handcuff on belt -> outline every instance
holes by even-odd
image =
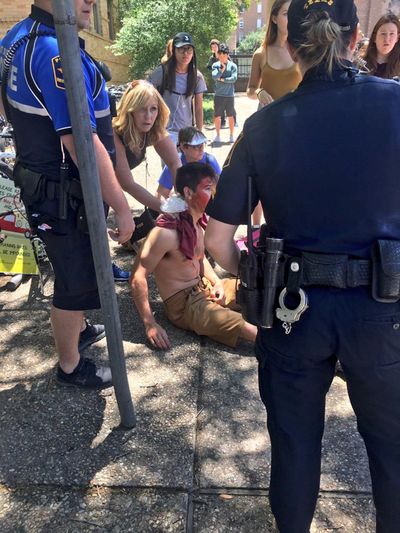
[[[286,334],[289,335],[292,329],[292,324],[300,320],[301,316],[308,309],[308,298],[306,292],[301,287],[297,286],[296,288],[299,299],[298,306],[292,309],[287,307],[285,303],[286,296],[289,294],[288,288],[284,287],[280,293],[278,301],[280,306],[276,308],[275,313],[276,317],[281,321]],[[297,278],[298,280],[300,273],[300,265],[298,261],[292,260],[289,267],[288,286],[292,284],[290,279]],[[291,291],[291,295],[295,293]]]

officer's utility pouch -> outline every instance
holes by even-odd
[[[374,245],[372,251],[372,296],[376,301],[384,303],[394,303],[400,300],[400,241],[394,240],[378,240]]]
[[[17,163],[14,168],[13,175],[14,183],[21,191],[21,197],[24,202],[29,205],[44,201],[46,198],[46,178],[43,174],[37,173],[28,169],[24,168],[21,164]]]
[[[241,312],[244,319],[251,324],[259,326],[261,321],[264,296],[264,281],[263,266],[264,254],[258,253],[249,254],[243,250],[241,253],[238,271],[238,276],[240,280],[240,284],[238,285],[236,299],[241,308]]]

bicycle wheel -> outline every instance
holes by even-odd
[[[7,179],[13,179],[12,170],[9,166],[5,164],[0,162],[0,177]]]

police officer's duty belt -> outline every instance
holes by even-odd
[[[351,259],[347,255],[323,254],[306,252],[302,252],[300,257],[284,256],[286,260],[282,263],[278,273],[278,285],[285,286],[290,290],[291,281],[297,286],[309,286],[313,285],[326,286],[340,288],[354,288],[360,286],[370,285],[372,277],[371,261],[366,259]]]
[[[61,186],[59,182],[53,181],[46,179],[46,188],[45,192],[47,200],[53,200],[59,198],[62,192],[68,195],[77,200],[83,200],[83,195],[80,181],[76,179],[67,180],[63,187]]]
[[[359,259],[343,254],[316,253],[303,251],[291,255],[289,250],[285,250],[285,243],[283,238],[268,236],[268,225],[261,226],[259,239],[256,246],[253,242],[253,237],[251,229],[252,197],[252,177],[248,176],[248,206],[247,251],[241,251],[238,269],[239,282],[237,293],[237,301],[241,305],[243,317],[249,322],[263,328],[272,328],[275,316],[281,321],[286,334],[291,333],[292,325],[299,320],[308,307],[308,299],[304,287],[315,286],[343,289],[365,286],[371,286],[371,296],[377,301],[383,303],[397,303],[400,299],[400,240],[378,239],[371,247],[370,259]],[[289,307],[290,303],[286,298],[291,295],[297,295],[297,305]],[[276,307],[277,289],[279,291],[278,306]]]

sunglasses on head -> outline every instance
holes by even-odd
[[[198,145],[192,145],[187,143],[183,143],[183,146],[186,148],[192,148],[198,150],[199,150],[204,147],[205,142]]]

